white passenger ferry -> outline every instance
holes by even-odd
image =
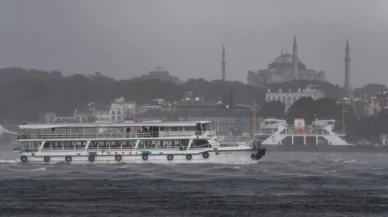
[[[345,133],[338,133],[334,132],[334,128],[335,120],[314,120],[311,125],[305,127],[304,119],[300,119],[296,118],[293,125],[288,125],[285,120],[277,119],[265,119],[261,124],[260,132],[254,135],[256,140],[260,141],[261,145],[271,150],[328,150],[341,149],[346,150],[353,145],[350,145],[345,139]]]
[[[254,163],[265,155],[266,150],[253,143],[224,143],[218,140],[217,135],[209,128],[210,122],[203,121],[199,122],[170,122],[148,123],[124,123],[116,124],[108,123],[100,124],[96,123],[90,124],[28,124],[19,126],[20,130],[18,137],[19,148],[15,151],[21,152],[21,162],[46,163],[66,162],[71,163],[117,163],[121,162],[130,163],[240,163]]]

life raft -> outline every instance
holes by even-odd
[[[25,156],[21,156],[21,158],[20,158],[22,162],[27,162],[28,158]]]
[[[95,159],[96,158],[92,155],[91,154],[88,158],[89,162],[93,162]]]
[[[70,156],[66,156],[65,159],[66,162],[71,162],[72,161],[72,157]]]

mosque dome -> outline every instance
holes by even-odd
[[[286,53],[284,54],[279,55],[281,56],[276,57],[272,63],[273,64],[286,64],[293,63],[293,55],[289,54],[290,53]],[[298,62],[298,63],[302,63],[299,58],[297,58]]]
[[[151,71],[149,72],[152,73],[158,73],[169,72],[160,66],[159,66],[157,67]]]
[[[286,52],[286,53],[283,54],[283,53],[279,56],[275,58],[273,62],[269,64],[269,69],[281,70],[292,69],[293,67],[293,55]],[[305,63],[304,65],[298,57],[297,58],[298,64],[298,68],[302,70],[306,69]]]

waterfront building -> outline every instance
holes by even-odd
[[[290,90],[287,92],[283,92],[282,89],[279,89],[278,92],[271,92],[270,88],[266,94],[266,100],[267,102],[274,101],[279,101],[286,105],[285,106],[286,110],[288,110],[294,102],[303,97],[310,97],[314,100],[325,97],[327,95],[323,91],[319,89],[319,87],[313,85],[309,85],[305,88],[307,89],[300,90],[299,88],[297,92],[293,92]]]

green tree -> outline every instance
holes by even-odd
[[[304,118],[306,126],[307,125],[311,124],[312,121],[315,116],[314,104],[314,100],[310,97],[302,97],[293,103],[287,112],[287,122],[293,124],[295,118]]]
[[[354,89],[354,91],[353,91],[356,96],[361,96],[363,94],[371,94],[376,92],[387,91],[388,89],[386,85],[373,83],[369,83],[363,87]]]
[[[282,102],[276,101],[271,101],[263,104],[261,109],[259,113],[260,117],[265,118],[284,118],[285,112],[285,106]]]

